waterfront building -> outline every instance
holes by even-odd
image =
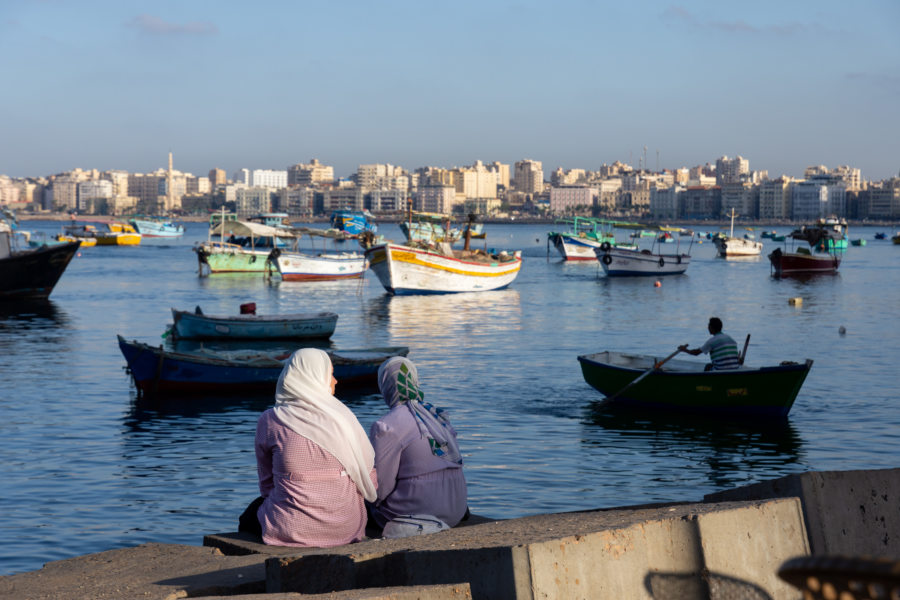
[[[362,211],[365,207],[365,193],[362,187],[351,185],[323,190],[323,210],[327,215],[334,211],[343,210]]]
[[[427,185],[418,189],[413,197],[413,208],[419,211],[446,214],[451,214],[457,203],[457,194],[455,186]]]
[[[78,198],[78,187],[79,179],[65,175],[55,177],[51,185],[52,191],[53,206],[56,210],[69,211],[74,211],[79,209]]]
[[[192,175],[187,175],[185,178],[185,193],[188,195],[201,195],[210,193],[212,188],[210,180],[208,177],[196,177]]]
[[[487,168],[480,160],[470,167],[465,167],[456,169],[457,173],[456,182],[456,192],[467,199],[482,198],[496,198],[498,189],[498,171]]]
[[[549,208],[551,213],[558,215],[590,215],[597,202],[599,194],[598,189],[582,185],[550,187]]]
[[[560,187],[562,186],[583,184],[587,182],[587,172],[583,169],[572,169],[565,172],[562,167],[558,167],[551,175],[551,186]]]
[[[731,183],[740,183],[749,173],[749,161],[740,156],[730,159],[727,155],[716,160],[715,177],[716,175],[716,185],[721,186]]]
[[[209,171],[208,175],[210,186],[212,190],[217,190],[224,187],[227,183],[226,173],[224,169],[214,168]]]
[[[528,194],[540,194],[544,189],[542,163],[538,161],[527,159],[515,162],[514,176],[513,185],[516,191]]]
[[[690,218],[707,218],[721,214],[721,188],[718,186],[688,186],[682,195],[682,207],[683,213],[679,216]]]
[[[235,205],[237,214],[239,218],[246,219],[258,214],[272,211],[273,191],[268,187],[256,186],[254,187],[243,187],[236,189]]]
[[[674,220],[681,216],[680,204],[682,195],[686,188],[681,185],[675,185],[670,187],[665,188],[653,187],[650,191],[649,213],[651,218],[662,220]]]
[[[616,178],[604,179],[591,183],[591,186],[595,188],[598,192],[596,203],[600,213],[605,214],[612,213],[615,209],[618,196],[622,186],[622,179],[617,177]]]
[[[282,170],[255,169],[249,173],[249,180],[244,182],[251,187],[263,187],[277,189],[287,187],[288,183],[287,170]]]
[[[829,176],[814,176],[813,178],[793,183],[791,194],[792,209],[791,216],[793,220],[809,221],[830,216],[846,217],[846,186],[842,183],[828,185],[827,181],[831,181]]]
[[[280,201],[280,208],[286,212],[291,216],[298,217],[312,217],[316,212],[316,190],[311,187],[290,187],[279,191]]]
[[[359,165],[354,179],[357,186],[366,192],[377,189],[392,190],[400,190],[407,193],[409,189],[409,178],[401,167],[394,166],[389,164],[365,164]]]
[[[406,211],[408,193],[401,190],[373,190],[369,195],[368,207],[371,211],[383,213],[398,212]]]
[[[113,184],[108,180],[101,179],[80,182],[77,184],[78,188],[77,194],[78,198],[78,210],[91,213],[104,213],[108,211],[110,202],[114,195]]]
[[[870,186],[866,189],[859,192],[858,201],[858,217],[864,219],[895,219],[900,218],[900,177],[895,177]]]
[[[720,216],[726,216],[731,214],[732,210],[737,214],[746,218],[756,218],[758,214],[759,196],[759,187],[748,182],[732,182],[721,185],[721,203]]]
[[[762,181],[759,186],[758,217],[765,220],[778,220],[789,219],[792,213],[791,196],[791,178],[783,176],[778,179]]]
[[[287,182],[288,186],[306,186],[334,181],[334,168],[323,164],[314,158],[308,164],[298,163],[288,168],[287,175]]]

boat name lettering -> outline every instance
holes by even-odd
[[[730,389],[726,390],[726,395],[730,397],[743,396],[749,396],[749,392],[747,388],[736,388],[734,389]]]

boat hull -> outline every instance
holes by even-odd
[[[338,317],[336,313],[328,312],[266,316],[260,315],[217,316],[204,315],[172,309],[173,321],[172,334],[175,339],[222,340],[241,339],[327,339],[334,333]]]
[[[768,255],[775,278],[799,274],[824,273],[835,273],[839,268],[841,261],[841,255],[816,254],[796,252],[785,252],[777,249]]]
[[[727,236],[720,236],[713,239],[713,242],[720,257],[735,257],[760,256],[763,244],[752,240]]]
[[[96,233],[96,244],[99,246],[115,246],[138,245],[141,243],[142,237],[140,233],[116,232],[109,233]]]
[[[273,394],[289,353],[230,353],[226,352],[186,353],[174,352],[134,341],[128,341],[118,335],[119,346],[138,389],[145,394],[205,394],[228,395],[246,393]],[[377,386],[377,372],[380,365],[391,356],[406,356],[409,350],[406,346],[352,350],[328,350],[339,386]]]
[[[598,248],[595,252],[606,275],[611,277],[632,276],[659,276],[683,274],[687,269],[690,263],[690,255],[684,254],[655,254],[647,250],[635,250],[616,247],[611,247],[605,250]]]
[[[504,288],[514,281],[520,270],[522,261],[517,252],[506,259],[482,260],[475,258],[480,255],[474,251],[467,254],[457,251],[451,256],[407,246],[385,243],[367,249],[366,254],[370,267],[386,290],[392,294],[417,294],[486,291]]]
[[[184,226],[166,221],[159,221],[143,219],[132,219],[130,222],[138,232],[145,237],[181,237],[184,233]]]
[[[277,267],[284,281],[314,281],[359,278],[363,276],[367,267],[366,257],[358,253],[323,254],[314,255],[298,253],[281,252],[276,259]]]
[[[42,300],[47,299],[80,246],[79,242],[60,243],[14,253],[6,258],[0,259],[0,300],[5,301],[32,300]]]
[[[262,250],[246,249],[239,245],[219,242],[205,242],[194,248],[201,268],[206,264],[210,274],[227,273],[241,273],[264,274],[269,269],[275,270],[272,266],[267,267],[270,250],[266,249]]]
[[[608,352],[578,356],[584,378],[587,383],[611,399],[610,403],[637,408],[663,409],[683,412],[775,418],[782,418],[787,416],[807,376],[813,361],[752,369],[746,368],[723,371],[703,371],[703,365],[686,361],[669,361],[665,367],[653,372],[631,387],[626,389],[629,384],[652,367],[659,358]]]
[[[590,239],[586,237],[581,237],[567,233],[557,233],[552,235],[551,240],[557,250],[564,260],[571,261],[597,261],[597,256],[594,249],[600,248],[602,242]]]

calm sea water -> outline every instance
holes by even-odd
[[[252,276],[198,277],[193,244],[206,237],[204,224],[189,224],[185,236],[175,241],[147,240],[140,246],[83,248],[61,279],[46,310],[0,311],[0,575],[36,569],[48,561],[147,542],[201,544],[204,534],[235,530],[237,516],[257,493],[253,444],[256,417],[273,402],[268,396],[139,402],[116,343],[116,334],[160,344],[172,307],[190,309],[199,304],[207,313],[237,313],[240,303],[253,301],[261,314],[331,310],[341,315],[332,342],[336,348],[408,345],[428,399],[450,410],[461,440],[473,512],[496,518],[654,502],[699,500],[705,493],[808,470],[897,467],[900,462],[900,415],[896,393],[900,343],[900,246],[874,239],[875,228],[857,228],[850,236],[868,239],[867,247],[850,247],[839,274],[800,280],[771,279],[767,260],[729,261],[716,258],[712,243],[694,244],[692,265],[685,276],[664,279],[658,288],[647,278],[607,280],[595,264],[566,264],[546,248],[549,225],[490,225],[487,242],[490,247],[525,250],[520,278],[507,290],[464,295],[389,297],[371,273],[361,282],[282,283]],[[709,315],[720,315],[728,332],[741,342],[751,332],[748,365],[810,358],[816,361],[787,422],[773,425],[709,422],[667,416],[614,414],[598,409],[599,394],[584,383],[576,356],[606,349],[666,355],[682,343],[701,344]],[[366,428],[386,410],[378,395],[340,393]],[[57,223],[25,222],[22,227],[54,234]],[[387,238],[402,239],[395,225],[383,225]],[[800,296],[803,305],[793,306],[787,300]]]

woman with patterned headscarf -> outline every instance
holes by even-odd
[[[255,447],[261,497],[251,504],[240,520],[240,530],[260,534],[264,543],[273,545],[330,547],[363,540],[367,519],[365,500],[376,501],[376,486],[373,449],[354,413],[333,395],[336,383],[330,358],[323,350],[307,348],[296,351],[287,362],[277,384],[275,406],[262,413],[257,425]]]
[[[443,411],[424,401],[424,394],[420,389],[415,365],[405,357],[394,357],[382,364],[378,373],[379,388],[391,412],[372,424],[369,437],[375,450],[375,461],[378,480],[377,500],[369,505],[371,516],[380,528],[389,521],[402,515],[432,515],[452,527],[459,523],[467,512],[467,491],[456,432]]]

